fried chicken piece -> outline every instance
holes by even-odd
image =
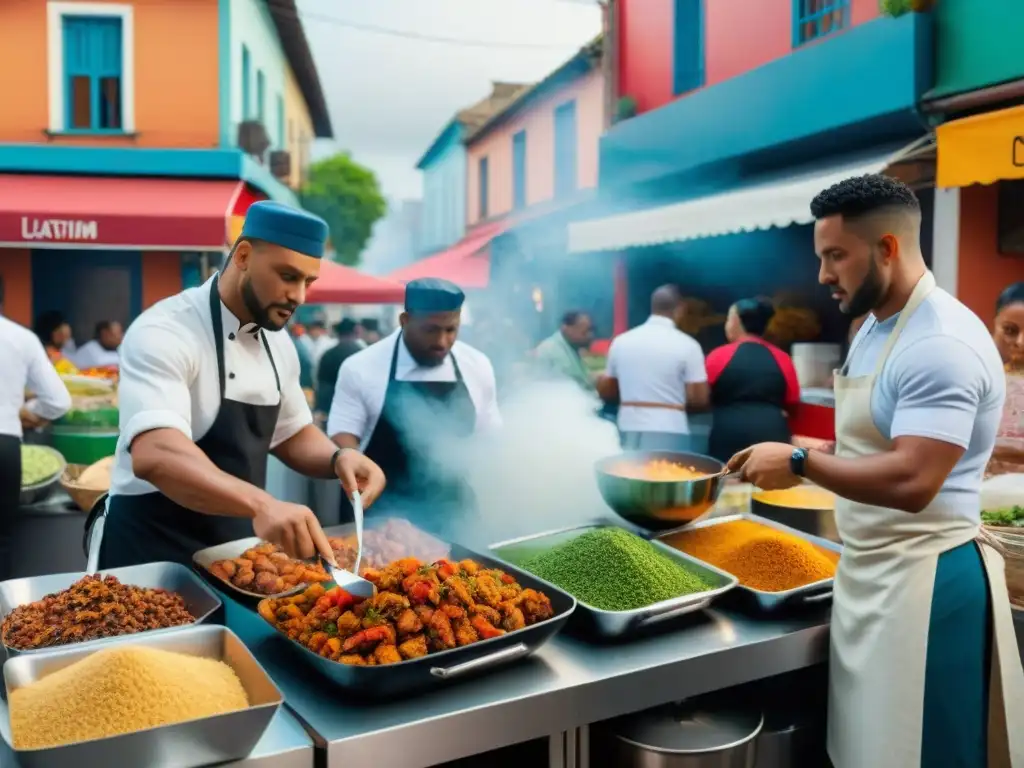
[[[355,666],[366,666],[366,662],[360,654],[344,654],[339,657],[338,661],[343,664]]]
[[[472,627],[476,630],[482,640],[498,637],[506,634],[505,630],[499,629],[486,620],[483,616],[478,614],[472,617],[471,622]]]
[[[434,612],[428,625],[428,631],[433,642],[431,643],[439,650],[450,649],[456,647],[456,639],[452,628],[451,621],[445,613],[439,610]]]
[[[478,574],[475,578],[477,598],[492,608],[496,608],[502,601],[500,590],[498,584],[489,573],[485,572]]]
[[[435,610],[433,607],[426,605],[417,605],[412,607],[417,616],[424,625],[428,625]]]
[[[401,656],[407,659],[413,659],[422,657],[428,655],[428,645],[426,636],[421,634],[410,638],[401,643],[398,647]]]
[[[471,577],[476,575],[479,569],[478,565],[475,561],[468,559],[461,561],[458,565],[461,570],[465,572],[466,575]]]
[[[377,594],[371,601],[372,608],[376,610],[379,614],[387,618],[392,618],[401,614],[404,610],[409,608],[410,602],[408,598],[398,593],[384,591]]]
[[[406,636],[415,634],[422,631],[423,624],[416,612],[410,608],[406,608],[398,617],[395,623],[399,636]]]
[[[466,615],[466,611],[461,607],[457,605],[449,603],[444,603],[437,609],[443,612],[451,619],[454,620],[464,618]]]
[[[380,643],[395,644],[396,640],[396,633],[390,625],[384,624],[360,631],[345,640],[342,646],[342,650],[347,653],[353,651],[364,653],[371,651]]]
[[[489,623],[496,625],[500,623],[502,619],[500,612],[494,608],[482,604],[478,604],[471,610],[471,614],[483,616]]]
[[[277,572],[275,564],[265,555],[259,555],[253,562],[253,570],[258,573],[266,571],[276,574]]]
[[[548,596],[532,589],[525,589],[516,599],[517,604],[522,610],[529,624],[531,624],[551,618],[555,614]]]
[[[465,579],[455,575],[445,581],[445,585],[449,591],[449,598],[454,599],[466,607],[471,608],[476,604],[470,591],[469,585]]]
[[[395,645],[387,644],[380,644],[374,651],[373,655],[378,665],[384,665],[398,663],[402,661],[402,657],[398,649]]]
[[[237,566],[232,560],[223,560],[214,563],[210,568],[211,574],[225,581],[230,581],[237,571]]]
[[[526,626],[526,619],[521,609],[512,605],[501,622],[501,627],[510,632],[522,629]]]
[[[255,579],[255,574],[253,570],[249,569],[239,569],[232,580],[232,582],[235,586],[242,589],[247,589],[252,585]]]
[[[452,623],[456,639],[457,645],[461,647],[475,643],[480,639],[479,635],[472,625],[469,619],[461,618]]]
[[[361,629],[361,619],[351,611],[346,611],[337,618],[336,624],[339,636],[347,637]]]

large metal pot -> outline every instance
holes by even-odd
[[[610,723],[615,765],[624,768],[755,768],[757,756],[757,738],[763,727],[763,714],[758,710],[738,708],[707,708],[684,702],[664,706],[619,719]]]
[[[784,492],[773,492],[755,491],[751,498],[751,512],[757,515],[812,535],[842,544],[836,525],[834,506],[835,498],[834,494],[810,483],[804,483],[802,487],[823,498],[821,502],[798,506],[781,503],[773,498]]]

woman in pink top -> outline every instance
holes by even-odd
[[[1007,287],[1000,295],[997,301],[993,337],[1006,368],[1006,399],[995,448],[987,468],[987,475],[994,475],[1024,472],[1024,282],[1018,282]]]

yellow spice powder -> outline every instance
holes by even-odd
[[[142,647],[118,647],[101,650],[30,685],[14,690],[9,699],[12,738],[16,749],[39,749],[122,734],[243,709],[249,706],[247,695],[234,670],[222,661]]]

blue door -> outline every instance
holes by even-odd
[[[105,320],[115,320],[126,326],[142,312],[142,281],[141,254],[137,252],[78,250],[39,249],[32,252],[32,270],[33,312],[37,316],[43,312],[54,310],[61,312],[72,326],[76,343],[81,344],[93,337],[96,323]]]

